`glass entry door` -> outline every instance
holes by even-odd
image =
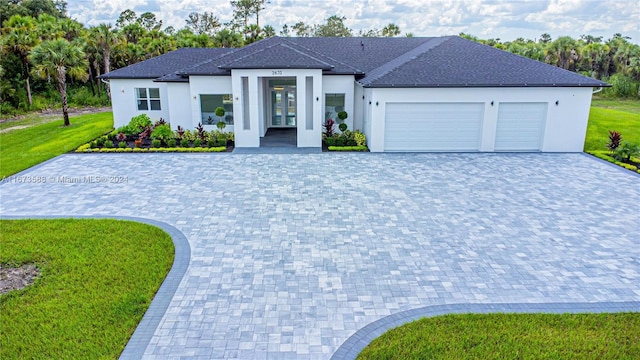
[[[296,87],[280,86],[276,86],[271,89],[271,120],[270,127],[296,127]]]

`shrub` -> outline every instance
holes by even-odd
[[[190,141],[185,138],[183,138],[180,142],[180,146],[185,148],[190,147]]]
[[[95,141],[91,141],[90,144],[90,148],[93,149],[97,148],[98,146],[96,141],[94,140]]]
[[[333,137],[329,137],[325,138],[325,142],[327,146],[335,146],[336,144],[336,138],[332,136]]]
[[[105,142],[107,141],[106,137],[101,137],[95,140],[97,146],[101,147],[104,146]]]
[[[348,126],[346,123],[341,123],[340,125],[339,123],[339,127],[338,125],[340,131],[343,132],[347,130]]]
[[[201,147],[202,145],[202,141],[201,139],[197,139],[192,143],[194,143],[194,147]]]
[[[343,123],[346,118],[347,120],[348,115],[349,114],[345,111],[339,111],[337,115],[341,123]]]
[[[355,141],[357,146],[366,146],[366,137],[363,133],[358,130],[357,130],[353,132],[354,138]]]
[[[226,126],[226,123],[224,121],[220,121],[216,123],[216,127],[220,130],[222,131]]]
[[[223,117],[224,116],[226,112],[224,108],[222,107],[217,107],[214,111],[215,115],[219,117]]]
[[[604,96],[615,97],[638,97],[638,82],[633,81],[632,77],[618,73],[613,75],[607,79],[602,80],[609,83],[613,86],[612,87],[603,89],[602,93]]]
[[[609,141],[606,146],[612,153],[618,148],[621,142],[622,138],[622,137],[621,133],[617,132],[618,131],[609,130]]]
[[[613,155],[614,158],[619,161],[627,162],[627,163],[631,161],[631,157],[635,157],[640,156],[640,148],[638,145],[626,142],[624,142],[621,146],[616,149]]]
[[[329,138],[333,136],[333,129],[335,122],[330,118],[323,124],[324,132],[324,136],[325,134],[326,138]]]
[[[188,141],[194,141],[196,138],[196,133],[193,131],[185,130],[183,135],[183,139],[185,139]]]
[[[162,124],[164,125],[159,125],[154,128],[151,134],[151,138],[154,140],[158,140],[162,142],[167,143],[167,141],[173,138],[173,132],[168,124]]]
[[[121,141],[118,143],[118,147],[122,149],[126,148],[127,147],[127,143],[123,141]]]
[[[144,114],[141,114],[136,116],[131,119],[128,125],[131,130],[134,134],[139,134],[146,129],[146,128],[151,126],[152,124],[151,120],[148,115]]]
[[[117,139],[116,138],[119,132],[116,130],[114,130],[110,132],[107,136],[108,139],[113,141]]]
[[[135,135],[134,134],[134,132],[130,126],[126,125],[125,125],[116,129],[115,131],[117,134],[122,133],[127,136]]]
[[[112,140],[108,140],[110,141],[105,142],[104,147],[107,148],[113,148],[114,145]]]
[[[152,142],[152,147],[157,148],[159,148],[161,145],[161,140],[157,139],[153,139]]]
[[[347,142],[347,138],[343,136],[340,136],[336,138],[336,146],[345,146]]]
[[[167,141],[167,146],[172,148],[177,146],[176,145],[177,141],[175,139],[171,139]]]

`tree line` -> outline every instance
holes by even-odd
[[[171,26],[163,26],[163,21],[150,12],[139,14],[129,9],[122,11],[114,24],[105,23],[87,27],[67,16],[66,2],[61,0],[0,0],[0,21],[2,25],[0,40],[0,115],[21,113],[55,106],[61,102],[66,117],[68,103],[74,106],[109,105],[109,88],[96,78],[104,73],[184,47],[239,47],[273,36],[310,36],[327,37],[350,36],[379,37],[414,36],[410,33],[402,34],[398,26],[391,23],[381,29],[374,28],[355,31],[347,26],[345,17],[334,15],[319,24],[296,23],[291,25],[284,24],[279,32],[270,25],[261,23],[261,16],[268,3],[264,0],[232,0],[233,17],[225,24],[212,12],[194,12],[188,15],[183,28],[177,29]],[[637,96],[640,73],[640,46],[631,43],[628,38],[616,33],[611,39],[584,35],[577,39],[566,36],[553,40],[548,34],[543,34],[540,39],[528,40],[520,38],[510,42],[502,42],[498,39],[483,40],[462,32],[460,36],[524,56],[613,83],[615,91],[608,90],[613,96]]]
[[[620,97],[640,97],[640,45],[629,42],[630,38],[617,33],[610,38],[605,41],[602,36],[582,35],[577,39],[567,36],[561,36],[554,40],[549,34],[545,33],[541,35],[539,39],[530,39],[518,38],[513,41],[502,42],[498,39],[481,39],[469,34],[461,33],[459,36],[481,43],[501,49],[519,55],[608,82],[614,86],[610,89],[606,89],[605,94]]]

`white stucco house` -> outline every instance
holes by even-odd
[[[235,132],[235,147],[259,147],[261,137],[267,136],[270,128],[290,128],[295,130],[297,147],[320,147],[324,122],[342,110],[350,114],[346,121],[350,129],[359,129],[365,133],[370,151],[513,151],[580,152],[583,148],[593,88],[609,86],[603,82],[458,37],[452,36],[431,38],[269,38],[238,49],[198,49],[184,48],[102,75],[110,84],[115,127],[127,124],[133,116],[146,112],[154,120],[165,118],[175,130],[178,125],[191,130],[199,123],[212,130],[220,119],[228,124],[225,130]],[[214,110],[221,105],[227,111],[223,118],[215,117]]]

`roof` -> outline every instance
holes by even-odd
[[[488,46],[455,36],[446,37],[394,38],[351,37],[345,38],[291,38],[273,37],[236,49],[197,49],[189,48],[181,49],[105,74],[102,78],[151,78],[157,81],[188,81],[189,76],[206,75],[210,76],[229,75],[232,69],[321,69],[325,75],[354,75],[359,83],[365,87],[595,87],[610,86],[601,81]]]
[[[221,48],[182,48],[177,50],[143,61],[115,70],[101,76],[101,78],[114,79],[156,79],[176,72],[190,65],[215,58],[230,52],[235,49]]]

